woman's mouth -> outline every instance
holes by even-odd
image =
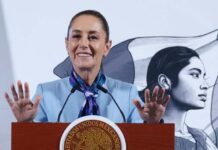
[[[205,94],[200,94],[197,96],[199,96],[201,101],[205,102],[207,98],[207,95]]]
[[[82,57],[88,57],[92,56],[92,54],[87,52],[80,52],[76,53],[77,56]]]

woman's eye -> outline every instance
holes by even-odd
[[[195,78],[199,78],[199,73],[191,73],[191,76]]]
[[[81,37],[80,35],[72,35],[73,40],[74,39],[77,39]]]
[[[97,40],[99,38],[96,36],[91,36],[90,35],[89,40]]]

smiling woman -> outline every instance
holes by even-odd
[[[175,123],[175,129],[176,133],[175,148],[177,150],[186,150],[195,149],[199,150],[204,149],[217,149],[210,139],[206,135],[203,131],[190,127],[185,124],[185,120],[188,110],[201,109],[205,107],[205,103],[207,96],[207,92],[208,86],[205,78],[206,74],[205,70],[204,65],[196,51],[186,47],[175,46],[163,49],[159,51],[152,57],[148,67],[147,76],[148,89],[152,90],[155,85],[159,85],[161,87],[166,89],[171,96],[171,100],[167,107],[164,117],[164,121],[167,123]]]
[[[108,35],[106,35],[106,32],[101,22],[100,19],[94,16],[85,14],[87,15],[83,15],[79,16],[72,21],[71,26],[69,30],[68,36],[65,41],[66,45],[66,48],[70,57],[72,61],[73,66],[76,72],[90,85],[92,84],[94,80],[100,69],[102,58],[107,55],[111,46],[111,41],[107,40]]]
[[[71,122],[82,116],[91,115],[100,115],[118,123],[121,122],[136,122],[159,123],[165,111],[166,106],[169,101],[169,95],[165,96],[165,92],[158,87],[154,88],[152,95],[150,97],[150,91],[146,91],[145,104],[140,100],[136,89],[133,85],[116,80],[105,76],[101,70],[102,60],[109,52],[111,46],[111,42],[109,39],[109,29],[107,21],[101,13],[93,10],[85,10],[75,15],[71,20],[68,29],[67,36],[65,39],[66,48],[72,62],[70,78],[68,77],[47,83],[41,84],[38,86],[34,102],[31,103],[29,87],[27,83],[24,83],[24,88],[20,80],[17,84],[18,88],[18,93],[14,85],[11,86],[11,90],[13,95],[13,99],[9,97],[8,93],[4,94],[17,120],[20,121],[54,122],[58,121],[65,122]]]

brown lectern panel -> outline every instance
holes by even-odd
[[[12,150],[58,150],[61,136],[64,131],[69,124],[65,123],[12,123]],[[126,141],[127,146],[127,150],[174,150],[174,124],[117,124],[123,133]]]
[[[172,124],[118,124],[119,127],[123,133],[126,141],[127,147],[128,150],[174,150],[174,125]]]

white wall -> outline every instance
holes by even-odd
[[[5,103],[5,99],[3,98],[4,92],[8,90],[8,86],[12,81],[13,83],[14,76],[11,59],[11,53],[9,44],[7,40],[6,25],[5,27],[4,20],[4,16],[1,3],[0,1],[0,128],[1,126],[0,133],[0,149],[9,149],[10,141],[10,132],[11,128],[10,127],[10,122],[15,119],[10,111],[7,111],[10,109],[8,105]]]
[[[3,92],[8,90],[11,84],[19,79],[23,81],[28,81],[31,87],[32,96],[38,83],[54,80],[58,78],[52,72],[54,67],[67,56],[64,44],[64,40],[68,24],[72,16],[80,10],[89,9],[96,9],[103,13],[109,22],[111,33],[111,37],[114,45],[126,39],[141,36],[165,35],[172,36],[186,36],[197,35],[211,31],[218,27],[218,0],[159,0],[110,0],[67,0],[63,1],[55,0],[39,0],[35,1],[23,0],[16,1],[12,0],[0,0],[0,76],[0,143],[1,149],[5,150],[10,149],[10,122],[14,120],[10,111],[3,97]],[[193,126],[201,126],[202,129],[207,124],[205,120],[201,124],[193,122]],[[199,111],[194,111],[193,116],[199,115]]]

